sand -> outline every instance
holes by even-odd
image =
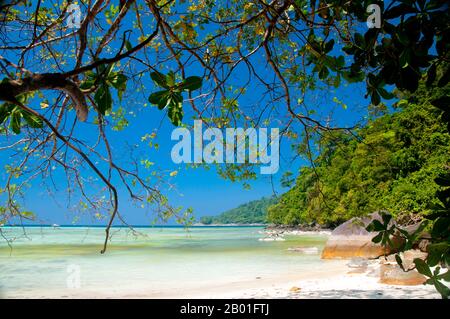
[[[379,266],[377,261],[370,262],[368,267],[362,271],[348,266],[349,261],[342,260],[339,264],[334,263],[330,269],[324,268],[318,271],[303,274],[265,278],[258,277],[250,281],[240,281],[223,283],[184,287],[180,285],[179,289],[162,289],[158,292],[154,287],[145,287],[145,283],[139,287],[130,287],[126,289],[115,290],[108,288],[99,288],[94,291],[79,290],[75,289],[68,294],[67,290],[63,293],[56,290],[43,290],[39,292],[34,291],[31,296],[25,292],[7,297],[9,298],[118,298],[122,299],[133,298],[191,299],[201,298],[210,299],[275,299],[279,298],[286,299],[419,299],[439,299],[440,296],[431,285],[407,286],[399,286],[380,284],[377,272]]]
[[[126,283],[120,286],[106,285],[100,279],[98,284],[78,289],[50,289],[45,287],[31,288],[25,287],[8,293],[2,292],[0,284],[0,297],[7,298],[141,298],[186,299],[200,298],[215,299],[219,298],[244,299],[284,298],[295,299],[318,298],[331,298],[335,299],[348,298],[379,299],[384,298],[393,299],[416,298],[441,298],[431,285],[407,286],[398,286],[382,284],[379,281],[379,274],[380,264],[378,260],[364,262],[362,267],[358,262],[346,260],[331,260],[315,265],[313,269],[295,271],[283,272],[277,274],[248,276],[244,278],[229,279],[210,277],[208,281],[203,282],[188,278],[184,278],[172,287],[162,281],[156,285],[144,279],[140,282]],[[301,235],[310,234],[311,232],[294,231],[283,235]],[[310,250],[302,253],[320,253]]]
[[[290,278],[280,279],[276,282],[265,282],[263,279],[252,288],[240,289],[236,286],[223,287],[222,291],[212,291],[204,294],[194,295],[194,297],[205,298],[243,298],[258,299],[262,298],[303,299],[409,299],[441,299],[440,295],[432,285],[402,286],[388,285],[379,283],[379,266],[378,261],[371,262],[369,266],[365,271],[358,273],[358,270],[347,266],[348,261],[343,261],[342,267],[330,269],[330,273],[324,274],[319,273],[308,275],[308,278],[300,278],[296,279]]]

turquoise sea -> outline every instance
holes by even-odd
[[[10,247],[4,239],[0,240],[0,297],[57,297],[80,296],[98,297],[131,296],[162,297],[174,295],[179,291],[210,289],[233,283],[256,281],[260,279],[275,278],[289,274],[293,275],[315,270],[323,265],[319,254],[307,254],[287,249],[297,247],[316,247],[321,250],[326,241],[326,235],[285,236],[286,241],[258,241],[265,236],[262,227],[192,227],[187,230],[181,227],[165,227],[135,228],[136,233],[127,228],[115,228],[106,254],[100,254],[105,232],[103,228],[93,227],[2,227],[2,235],[13,240]]]

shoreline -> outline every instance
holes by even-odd
[[[156,290],[152,287],[141,286],[130,289],[126,288],[98,287],[94,289],[78,290],[48,290],[28,291],[0,297],[9,299],[24,298],[59,298],[130,299],[260,299],[381,299],[440,299],[440,296],[431,285],[410,286],[388,285],[379,283],[379,279],[376,273],[377,264],[374,260],[367,270],[361,273],[348,266],[349,260],[335,260],[331,262],[324,261],[323,267],[307,273],[294,273],[286,274],[275,277],[247,279],[227,282],[207,283],[200,282],[193,286],[181,286],[176,288]]]
[[[306,241],[302,244],[297,245],[295,240],[289,245],[289,241],[285,244],[280,243],[274,244],[270,243],[267,247],[274,247],[274,245],[296,254],[312,255],[305,265],[293,263],[277,272],[266,272],[262,269],[255,271],[248,271],[244,274],[224,272],[225,276],[205,276],[202,280],[189,277],[192,273],[187,271],[178,281],[153,280],[129,281],[118,281],[114,283],[105,284],[105,278],[87,277],[80,289],[68,289],[64,284],[66,279],[62,277],[61,286],[52,288],[44,285],[9,289],[0,290],[0,298],[12,299],[17,298],[147,298],[176,299],[199,298],[211,299],[228,298],[256,299],[273,298],[301,299],[314,298],[358,298],[367,299],[390,298],[441,298],[431,285],[407,286],[389,285],[380,283],[380,260],[370,260],[362,265],[351,259],[319,260],[322,248],[314,241]],[[329,230],[302,230],[289,228],[282,231],[282,236],[329,236]],[[280,231],[266,228],[257,232],[269,236]],[[107,257],[112,259],[119,257],[121,252],[113,252]],[[49,265],[57,269],[61,259],[58,254],[55,266]],[[66,272],[60,273],[63,277]],[[137,266],[133,264],[131,268]]]

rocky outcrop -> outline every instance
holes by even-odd
[[[392,285],[409,285],[407,286],[416,285],[421,285],[426,281],[426,277],[422,275],[415,270],[405,271],[400,268],[397,263],[385,263],[381,265],[380,272],[380,283]]]
[[[394,255],[390,255],[385,259],[381,259],[380,276],[380,283],[388,284],[393,285],[420,285],[424,283],[427,278],[419,273],[415,270],[414,259],[419,258],[424,260],[427,256],[427,254],[417,249],[413,249],[400,253],[399,255],[402,260],[403,270],[397,263]]]
[[[428,247],[431,242],[431,236],[430,234],[426,232],[422,232],[419,239],[413,244],[413,249],[418,249],[423,252],[427,252],[428,251]],[[407,231],[410,235],[417,231],[420,226],[420,223],[415,223],[417,224],[414,224],[402,227],[403,230]]]
[[[400,257],[402,261],[403,266],[405,270],[410,270],[415,268],[414,259],[419,258],[423,260],[425,260],[427,256],[427,253],[425,253],[417,249],[412,249],[398,254]],[[391,263],[397,263],[395,257],[395,255],[391,255],[386,257],[386,262]]]
[[[372,238],[378,234],[374,232],[368,232],[365,228],[375,219],[382,221],[381,217],[377,212],[363,218],[353,218],[342,224],[333,230],[322,252],[322,259],[348,259],[357,257],[370,258],[376,258],[383,255],[391,254],[395,250],[392,248],[384,248],[380,245],[372,242]]]

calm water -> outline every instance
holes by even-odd
[[[264,236],[261,232],[262,228],[252,227],[191,227],[188,232],[182,228],[138,228],[138,235],[125,228],[115,229],[106,255],[99,254],[104,238],[104,228],[66,228],[32,227],[30,228],[3,228],[3,234],[9,238],[15,238],[11,249],[4,240],[0,240],[0,297],[35,296],[33,297],[71,295],[75,291],[67,286],[73,284],[71,275],[78,274],[81,289],[75,290],[92,295],[96,294],[111,295],[118,292],[144,290],[151,294],[166,293],[174,289],[184,289],[188,287],[204,287],[248,280],[253,280],[257,277],[268,278],[290,273],[306,272],[318,268],[322,262],[318,254],[310,255],[286,250],[291,247],[317,247],[321,249],[325,243],[327,237],[318,235],[298,236],[287,236],[285,241],[269,242],[257,241]]]

